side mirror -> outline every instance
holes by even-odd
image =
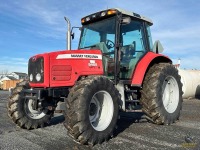
[[[122,20],[121,24],[124,25],[130,24],[131,20],[131,18],[129,17],[123,17]]]
[[[82,28],[83,27],[72,27],[71,31],[71,35],[72,41],[74,39],[75,35],[75,33],[73,31],[74,28],[76,28],[80,30],[81,32]]]
[[[158,40],[154,42],[153,48],[153,52],[157,53],[161,53],[165,50],[164,49],[162,45],[159,40]]]
[[[75,35],[76,34],[72,33],[71,34],[72,41],[74,39]]]

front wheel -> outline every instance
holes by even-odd
[[[67,110],[66,115],[65,127],[68,129],[68,133],[77,141],[83,144],[89,144],[93,145],[98,143],[102,143],[104,141],[109,139],[113,134],[116,124],[118,116],[119,107],[120,95],[119,93],[110,80],[105,77],[101,76],[92,76],[81,80],[72,88],[68,97],[66,101]]]
[[[30,88],[28,82],[24,81],[23,81],[16,86],[12,92],[11,96],[9,98],[7,107],[8,111],[8,115],[12,120],[15,123],[20,127],[22,128],[29,129],[35,128],[42,127],[49,121],[53,113],[52,111],[45,110],[43,109],[39,110],[33,109],[34,101],[34,100],[30,98],[26,98],[22,95],[22,91],[25,89],[26,89]]]
[[[144,80],[142,93],[141,98],[141,103],[143,107],[143,112],[147,114],[146,115],[152,119],[154,123],[159,124],[166,124],[168,125],[173,123],[177,120],[179,119],[181,109],[183,100],[182,99],[182,85],[180,80],[180,76],[178,75],[178,71],[173,65],[165,63],[159,63],[161,64],[156,64],[151,67],[147,73]]]

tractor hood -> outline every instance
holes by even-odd
[[[102,53],[100,50],[66,50],[62,51],[58,51],[49,53],[39,54],[32,57],[29,60],[28,74],[29,74],[30,85],[33,87],[52,87],[69,86],[73,86],[80,76],[93,75],[103,75]]]

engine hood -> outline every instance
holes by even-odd
[[[82,76],[95,75],[103,75],[104,73],[103,69],[102,56],[102,52],[99,50],[65,50],[63,51],[59,51],[41,54],[36,55],[30,58],[29,63],[29,76],[34,79],[30,82],[32,87],[56,87],[69,86],[73,86],[78,79]],[[36,77],[38,73],[42,75],[43,80],[37,81],[37,77]],[[36,63],[39,58],[43,58],[41,63]]]

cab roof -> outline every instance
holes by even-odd
[[[83,19],[88,17],[91,16],[98,14],[100,14],[104,12],[112,11],[112,10],[122,13],[122,14],[136,18],[137,18],[146,22],[150,24],[151,25],[153,25],[153,23],[151,19],[147,17],[140,15],[134,12],[129,11],[119,8],[112,8],[104,10],[94,13],[82,18],[81,20],[83,20]]]
[[[152,20],[149,18],[138,14],[134,12],[129,11],[119,8],[115,8],[113,9],[117,10],[123,14],[137,18],[138,18],[147,22],[151,24],[153,24]]]

